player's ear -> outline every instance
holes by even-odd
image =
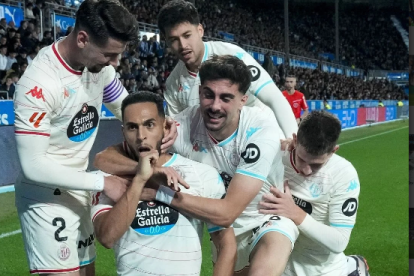
[[[336,152],[339,148],[339,145],[336,145],[333,150],[332,153],[332,154]]]
[[[82,30],[78,32],[77,37],[77,43],[78,47],[82,49],[85,48],[86,44],[90,43],[89,42],[89,37],[87,33],[84,31]]]
[[[170,134],[171,127],[167,122],[166,118],[165,120],[164,118],[163,126],[163,130],[164,136],[168,136],[169,132]]]
[[[297,136],[294,132],[292,135],[293,140],[292,138],[292,141],[295,148],[297,144]]]
[[[246,104],[248,97],[248,96],[249,95],[245,94],[241,97],[241,104],[240,108],[244,108],[242,107]]]
[[[198,25],[197,29],[200,36],[201,37],[205,36],[204,35],[204,29],[202,25],[203,24],[198,24]]]

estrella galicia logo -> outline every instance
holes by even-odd
[[[304,211],[310,215],[312,212],[312,207],[311,203],[308,202],[297,197],[292,195],[293,198],[296,205],[298,206]]]
[[[242,153],[241,157],[243,158],[246,163],[253,163],[257,161],[260,157],[260,151],[257,145],[251,143],[249,144],[248,144],[245,151],[243,152]]]
[[[131,227],[137,232],[144,235],[159,235],[165,233],[174,227],[179,217],[178,211],[172,208],[167,205],[160,202],[139,202],[136,212],[136,216],[132,222]]]
[[[257,81],[260,77],[261,74],[259,68],[255,66],[251,65],[250,65],[248,66],[247,66],[251,73],[252,77],[252,82]]]
[[[85,140],[91,136],[96,129],[98,125],[99,121],[99,116],[97,110],[94,106],[89,106],[85,103],[82,107],[80,111],[76,114],[70,123],[67,130],[67,135],[70,140],[76,142],[81,142]]]
[[[354,215],[356,213],[358,205],[357,200],[354,198],[348,198],[350,199],[346,200],[342,206],[342,211],[344,215],[349,217]]]

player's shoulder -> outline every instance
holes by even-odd
[[[244,106],[242,109],[240,117],[240,122],[239,126],[243,127],[248,126],[252,124],[257,125],[261,125],[266,126],[271,124],[271,123],[275,121],[273,120],[266,115],[267,113],[263,111],[261,107],[253,106]]]
[[[28,67],[22,77],[36,78],[37,81],[42,82],[46,84],[52,82],[55,78],[58,79],[58,72],[59,70],[57,64],[57,59],[52,47],[51,45],[46,47],[42,48],[36,56],[36,57]]]
[[[185,68],[185,65],[180,59],[168,77],[166,81],[166,85],[178,85],[178,81],[180,76],[181,75],[184,68]]]
[[[171,158],[164,166],[170,166],[174,168],[181,177],[185,179],[190,186],[192,188],[197,190],[206,188],[202,185],[205,183],[214,184],[220,184],[221,178],[216,169],[209,165],[198,162],[182,156],[180,154],[174,153]],[[214,181],[216,183],[211,183]]]
[[[227,54],[236,56],[242,59],[244,54],[247,54],[244,49],[234,44],[226,42],[218,41],[211,41],[207,42],[203,42],[205,43],[206,50],[210,52],[211,50],[211,54],[222,55],[223,55]]]
[[[295,90],[295,92],[298,96],[302,97],[305,95],[303,93],[298,90]]]
[[[343,157],[334,153],[326,165],[326,168],[328,172],[332,175],[332,177],[335,181],[335,183],[342,183],[344,180],[349,179],[353,180],[358,178],[358,175],[356,170],[352,163]]]

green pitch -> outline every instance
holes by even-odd
[[[408,150],[408,121],[385,124],[353,130],[345,131],[341,134],[339,154],[351,161],[357,169],[360,178],[361,186],[360,204],[357,219],[346,254],[359,254],[366,257],[370,266],[371,276],[408,275],[409,242],[408,237]],[[29,275],[21,234],[0,238],[0,275]],[[14,231],[20,228],[14,204],[14,193],[0,194],[0,235]],[[98,257],[96,263],[96,276],[116,276],[113,252],[98,245]],[[208,236],[205,234],[203,245],[204,260],[201,276],[208,276],[212,275]],[[410,254],[414,259],[414,243],[410,247]]]

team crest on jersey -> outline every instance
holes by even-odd
[[[309,188],[310,193],[313,198],[319,197],[321,194],[323,190],[323,188],[322,184],[313,183]]]
[[[99,122],[99,115],[96,108],[93,106],[89,106],[85,103],[82,107],[80,111],[74,116],[68,127],[67,131],[67,135],[70,140],[76,142],[81,142],[89,138],[93,134],[97,127]]]
[[[200,144],[196,142],[193,146],[193,151],[200,152],[208,153],[207,149],[205,147],[204,148],[200,142]]]
[[[63,261],[67,260],[70,256],[71,252],[69,248],[66,244],[62,244],[58,250],[57,254],[60,260],[61,259]]]
[[[170,166],[178,173],[176,174],[180,175],[184,180],[186,176],[185,174],[180,167],[181,166]]]
[[[238,165],[240,161],[240,157],[238,153],[237,149],[233,149],[233,150],[230,156],[230,160],[231,164],[235,167],[237,167],[237,165]]]
[[[137,207],[136,212],[136,216],[132,222],[131,227],[137,232],[144,235],[159,235],[167,232],[173,228],[177,222],[179,217],[178,211],[174,209],[167,205],[160,202],[140,202]]]

